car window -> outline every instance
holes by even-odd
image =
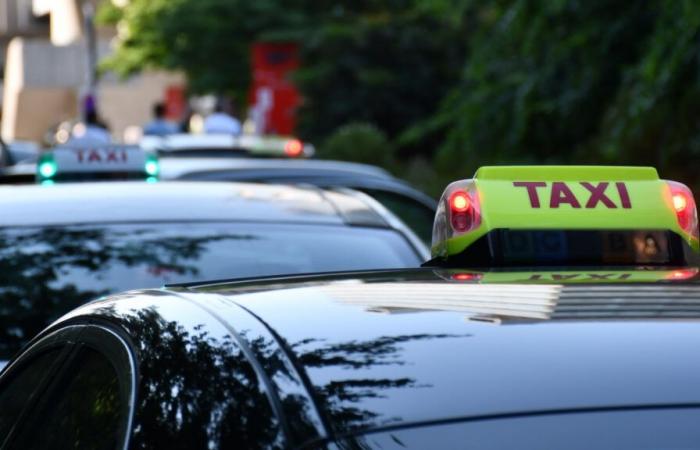
[[[441,425],[411,428],[371,434],[356,438],[348,448],[395,450],[438,448],[448,450],[455,449],[504,450],[524,450],[559,449],[574,450],[629,450],[650,449],[687,450],[700,448],[700,428],[696,425],[700,419],[700,408],[679,408],[649,409],[572,413],[566,414],[538,415],[486,420],[479,420]]]
[[[43,378],[49,373],[61,350],[60,348],[53,348],[33,357],[12,372],[11,377],[0,388],[0,441],[9,435],[9,433],[25,407],[27,406],[36,390],[41,387]]]
[[[408,227],[412,229],[421,240],[429,246],[431,243],[435,210],[409,197],[385,191],[370,189],[359,189],[372,197],[383,205],[403,221]]]
[[[70,367],[53,385],[50,392],[37,406],[13,443],[13,448],[32,449],[58,448],[65,449],[89,449],[94,450],[119,448],[126,435],[125,425],[128,412],[128,399],[120,388],[117,372],[109,360],[99,352],[84,346],[78,352]]]
[[[421,261],[418,255],[404,238],[394,230],[359,227],[257,223],[153,223],[58,227],[0,228],[0,301],[4,306],[0,313],[0,360],[10,358],[25,343],[54,320],[77,306],[107,294],[140,288],[159,288],[168,283],[191,282],[217,279],[346,270],[417,267]]]

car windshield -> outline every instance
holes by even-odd
[[[3,307],[0,311],[0,360],[7,360],[28,340],[56,318],[77,306],[106,294],[137,288],[158,288],[168,283],[188,282],[217,279],[344,270],[415,267],[422,261],[405,239],[395,231],[384,229],[322,225],[243,223],[151,223],[147,224],[104,224],[81,226],[0,228],[0,300]]]

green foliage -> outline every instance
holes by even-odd
[[[123,10],[110,1],[106,1],[101,4],[97,12],[95,19],[97,24],[104,25],[116,25],[123,17]]]
[[[447,90],[458,81],[466,47],[461,16],[451,13],[458,0],[345,0],[320,3],[313,0],[291,0],[283,3],[272,0],[132,0],[122,12],[118,27],[120,38],[116,55],[104,63],[105,68],[127,75],[146,68],[162,68],[183,71],[187,74],[192,92],[228,92],[243,97],[250,82],[249,46],[257,40],[294,40],[302,47],[303,67],[295,77],[304,95],[305,103],[300,115],[300,134],[315,141],[321,141],[335,131],[339,125],[355,121],[373,122],[392,138],[404,132],[407,127],[434,113]],[[117,16],[113,6],[106,6],[101,14],[113,22]],[[428,148],[418,140],[409,143],[429,154]]]
[[[358,162],[377,165],[391,170],[395,168],[395,161],[392,155],[392,148],[385,134],[379,129],[373,125],[365,123],[351,123],[340,127],[325,141],[317,153],[320,158]]]
[[[439,155],[440,168],[471,172],[480,164],[496,162],[530,163],[575,162],[581,154],[588,160],[595,160],[586,144],[598,131],[607,106],[622,82],[622,71],[639,58],[644,46],[644,39],[638,39],[653,27],[653,13],[646,8],[630,8],[629,3],[622,0],[553,1],[549,0],[515,0],[492,3],[484,12],[471,43],[471,55],[466,64],[463,80],[445,99],[439,117],[449,129],[448,138]]]
[[[131,0],[122,12],[123,16],[118,24],[119,40],[116,55],[104,62],[103,67],[124,76],[149,68],[159,68],[182,71],[187,75],[190,90],[195,93],[219,92],[237,94],[240,98],[246,93],[250,79],[249,55],[251,43],[262,36],[267,30],[296,29],[306,20],[306,15],[295,13],[294,4],[302,4],[305,0],[290,1],[289,9],[281,7],[276,0]]]
[[[362,121],[376,124],[392,138],[401,134],[409,125],[419,122],[436,111],[441,99],[450,87],[458,81],[462,66],[454,61],[462,61],[466,47],[459,38],[460,28],[447,16],[436,15],[434,11],[422,12],[403,4],[402,11],[388,9],[384,11],[344,16],[327,21],[319,26],[303,45],[303,67],[294,77],[305,96],[305,104],[301,111],[300,133],[314,140],[332,133],[338,125],[354,121]]]
[[[420,176],[422,164],[405,164],[411,175],[431,187],[473,173],[478,165],[505,163],[574,163],[653,164],[666,176],[700,184],[700,175],[689,168],[700,162],[700,29],[700,3],[695,0],[651,0],[631,3],[625,0],[290,0],[282,5],[276,0],[132,0],[121,18],[122,41],[109,66],[123,74],[150,67],[184,70],[194,92],[234,92],[242,98],[249,84],[249,45],[256,40],[295,40],[302,48],[302,68],[294,77],[305,98],[300,113],[300,133],[307,139],[330,144],[348,134],[343,124],[361,122],[374,124],[389,139],[385,146],[404,157],[418,154],[438,171],[440,181]],[[106,16],[119,17],[114,11]]]
[[[411,131],[419,136],[422,131],[441,127],[448,130],[447,138],[438,155],[438,167],[446,177],[463,176],[482,164],[505,163],[583,163],[650,164],[658,167],[664,176],[675,176],[692,183],[700,181],[687,164],[700,160],[700,125],[697,120],[700,107],[698,59],[700,55],[700,3],[692,1],[658,0],[631,4],[623,0],[506,0],[488,2],[479,13],[480,20],[473,34],[462,80],[444,99],[439,113]]]
[[[648,36],[645,51],[633,67],[625,73],[624,81],[616,96],[610,104],[603,125],[603,130],[598,140],[602,154],[607,160],[651,164],[659,167],[664,176],[680,178],[697,186],[700,176],[692,167],[700,163],[700,99],[700,4],[693,1],[674,1],[664,0],[656,2],[657,19],[653,32]]]

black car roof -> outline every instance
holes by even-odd
[[[379,167],[366,164],[342,161],[311,159],[254,158],[190,157],[165,156],[160,158],[162,178],[181,178],[193,173],[214,173],[218,171],[257,170],[292,170],[301,172],[333,174],[392,178],[391,174]]]
[[[330,172],[313,170],[281,169],[276,169],[224,170],[188,173],[177,179],[181,180],[204,181],[234,181],[280,183],[309,184],[321,187],[332,187],[341,186],[359,189],[386,191],[412,199],[427,208],[433,210],[437,207],[437,201],[399,179],[390,177]]]
[[[266,159],[244,158],[235,159],[211,158],[161,158],[161,164],[164,178],[198,181],[242,181],[286,183],[307,183],[323,187],[342,186],[364,189],[375,189],[389,191],[411,198],[431,209],[435,209],[438,203],[432,198],[378,167],[365,164],[328,160],[306,159],[295,160],[289,159]]]
[[[175,221],[240,220],[282,223],[308,223],[342,225],[360,225],[388,227],[386,220],[373,202],[360,195],[349,192],[324,191],[320,189],[247,183],[179,182],[149,183],[134,181],[124,182],[62,183],[48,187],[38,185],[18,186],[0,186],[0,205],[5,214],[0,222],[0,226],[15,226],[152,221]]]
[[[694,381],[700,374],[700,362],[693,356],[700,339],[700,286],[692,282],[629,283],[635,277],[618,277],[628,273],[647,276],[654,271],[616,268],[607,271],[618,276],[616,284],[608,280],[576,282],[571,278],[549,283],[482,283],[476,277],[464,282],[460,272],[428,269],[343,274],[180,286],[151,293],[131,294],[131,305],[156,305],[181,299],[197,305],[252,343],[260,337],[248,319],[241,319],[241,308],[285,350],[310,386],[328,428],[338,434],[439,421],[523,413],[700,404],[700,393]],[[103,301],[76,310],[70,317],[93,314]],[[673,270],[658,272],[663,279],[674,280]],[[606,270],[588,271],[600,275]]]

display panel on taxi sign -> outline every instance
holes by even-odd
[[[635,262],[641,264],[667,264],[671,262],[672,249],[667,234],[662,231],[642,231],[622,232],[613,230],[603,231],[570,230],[566,231],[556,230],[499,230],[499,238],[501,245],[502,260],[506,263],[526,264],[531,261],[538,261],[565,264],[570,261],[586,261],[605,265],[627,262],[630,254],[635,254]]]
[[[101,176],[108,176],[129,178],[134,177],[157,177],[159,170],[157,156],[153,153],[145,151],[136,146],[109,145],[107,146],[64,147],[57,147],[43,154],[40,158],[37,168],[37,177],[39,181],[59,179],[89,178],[93,174],[97,179]]]
[[[521,270],[492,270],[480,272],[466,272],[462,270],[456,270],[440,269],[435,271],[436,275],[450,282],[461,283],[502,284],[506,283],[529,284],[550,284],[565,283],[569,284],[606,283],[614,284],[629,283],[649,283],[680,282],[697,279],[700,271],[697,267],[682,267],[666,268],[660,269],[645,268],[641,269],[632,268],[612,270],[589,269],[583,268],[564,270],[541,270],[537,271]]]
[[[473,179],[457,181],[447,187],[438,206],[433,232],[433,257],[438,259],[489,264],[543,265],[552,263],[591,264],[667,264],[683,262],[699,252],[697,211],[692,192],[680,183],[660,179],[655,169],[650,167],[576,166],[507,166],[479,168]]]

